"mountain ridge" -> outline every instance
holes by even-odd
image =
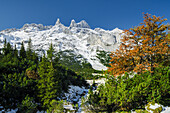
[[[87,22],[83,20],[77,23],[73,20],[71,21],[70,26],[64,26],[60,21],[58,18],[55,24],[56,25],[44,26],[41,24],[34,24],[36,23],[28,24],[24,24],[22,28],[18,29],[14,28],[1,31],[0,32],[0,39],[1,43],[0,44],[0,48],[4,47],[3,46],[3,42],[6,38],[7,42],[10,42],[13,46],[16,44],[17,49],[20,49],[22,40],[24,42],[26,49],[27,47],[27,43],[30,37],[32,41],[33,49],[39,54],[43,54],[41,53],[47,50],[48,50],[50,44],[52,41],[55,51],[58,51],[56,52],[67,50],[73,50],[77,55],[80,54],[90,62],[93,68],[97,70],[106,70],[107,68],[101,64],[97,58],[96,57],[96,50],[98,50],[113,51],[117,49],[120,43],[121,36],[122,30],[116,28],[112,30],[105,30],[101,28],[99,28],[91,29]]]

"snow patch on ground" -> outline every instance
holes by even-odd
[[[160,104],[156,103],[154,105],[150,104],[149,103],[149,108],[154,110],[160,107],[162,107],[162,111],[159,113],[170,113],[170,107],[166,106],[166,107]],[[148,105],[146,106],[145,107],[145,108],[148,112],[153,113],[153,112],[154,111],[150,110],[147,109]]]
[[[70,102],[74,102],[72,101],[77,102],[78,102],[78,101],[81,97],[82,94],[88,92],[88,91],[89,90],[84,87],[82,87],[70,85],[68,91],[68,93],[65,93],[66,100]]]
[[[74,111],[77,109],[74,109],[72,104],[73,104],[77,103],[79,108],[78,111],[78,113],[81,113],[81,106],[80,108],[81,102],[81,97],[87,95],[88,91],[89,90],[84,87],[82,87],[70,85],[68,91],[68,93],[65,93],[65,97],[63,99],[68,101],[66,102],[70,102],[70,104],[64,105],[64,108],[68,110]],[[65,98],[66,96],[66,100]]]
[[[170,107],[166,106],[167,107],[163,107],[163,111],[160,113],[170,113]]]
[[[18,110],[18,108],[14,109],[10,109],[12,110],[8,109],[7,111],[3,110],[0,111],[0,113],[16,113]],[[0,108],[3,108],[1,105]]]
[[[154,109],[161,107],[162,106],[156,103],[154,104],[156,105],[152,105],[152,103],[149,108]]]
[[[105,84],[105,80],[107,79],[104,78],[99,79],[95,80],[95,83],[99,85],[101,84]],[[93,80],[86,80],[88,84],[92,85],[93,84]]]

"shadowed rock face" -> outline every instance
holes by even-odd
[[[57,21],[54,26],[44,26],[41,24],[26,24],[20,29],[10,29],[4,30],[0,32],[0,48],[4,47],[3,46],[3,42],[6,38],[8,43],[9,41],[14,47],[15,43],[18,49],[20,49],[22,40],[25,44],[26,49],[27,47],[27,43],[30,37],[32,40],[33,49],[39,54],[40,54],[44,53],[41,51],[45,51],[48,50],[51,41],[54,47],[55,51],[73,50],[77,55],[81,55],[85,58],[92,64],[93,68],[98,69],[96,70],[108,69],[101,64],[100,64],[98,59],[96,57],[96,50],[98,50],[113,51],[117,49],[120,43],[121,36],[122,30],[121,30],[117,28],[111,31],[102,29],[100,28],[90,29],[90,26],[83,20],[77,24],[74,19],[73,21],[72,19],[71,23],[69,27],[64,26],[60,21],[58,18]],[[95,59],[93,60],[90,59]]]

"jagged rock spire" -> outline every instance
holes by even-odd
[[[75,27],[86,28],[90,28],[90,27],[86,21],[84,20],[83,20],[78,23],[76,23],[74,19],[71,21],[70,27]]]
[[[71,21],[70,27],[77,27],[77,24],[74,19],[72,20]]]
[[[78,23],[78,27],[85,28],[90,28],[90,27],[86,21],[84,20],[83,20]]]
[[[61,24],[59,17],[56,22],[56,24]]]

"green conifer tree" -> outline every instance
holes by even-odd
[[[5,56],[7,46],[6,37],[4,41],[3,53]]]
[[[60,94],[58,82],[56,78],[56,71],[53,67],[52,63],[48,62],[48,61],[45,57],[45,55],[44,55],[38,69],[38,73],[40,77],[39,81],[38,82],[38,86],[37,84],[39,91],[39,95],[38,95],[41,100],[42,103],[45,108],[49,108],[51,106],[49,106],[52,99],[57,99],[57,98]]]
[[[20,55],[21,58],[26,58],[26,53],[23,41],[21,44]]]
[[[38,56],[35,52],[35,50],[32,54],[32,59],[37,65],[39,57]]]
[[[27,58],[27,59],[31,60],[32,58],[32,43],[31,38],[29,38],[27,50],[26,54]]]
[[[49,49],[48,51],[47,49],[47,56],[50,61],[51,62],[52,62],[54,55],[54,49],[52,44],[51,42]]]
[[[9,42],[7,44],[6,52],[5,50],[5,55],[10,54],[11,53],[12,55],[12,48]]]
[[[14,56],[17,57],[18,57],[18,51],[16,47],[16,46],[15,44],[14,52]]]
[[[50,107],[49,105],[53,98],[54,99],[58,99],[56,98],[60,96],[58,95],[60,95],[58,91],[59,87],[58,85],[58,81],[56,81],[55,74],[56,76],[56,72],[54,68],[53,67],[52,62],[49,66],[47,77],[47,86],[45,96],[46,99],[44,100],[44,104]]]

